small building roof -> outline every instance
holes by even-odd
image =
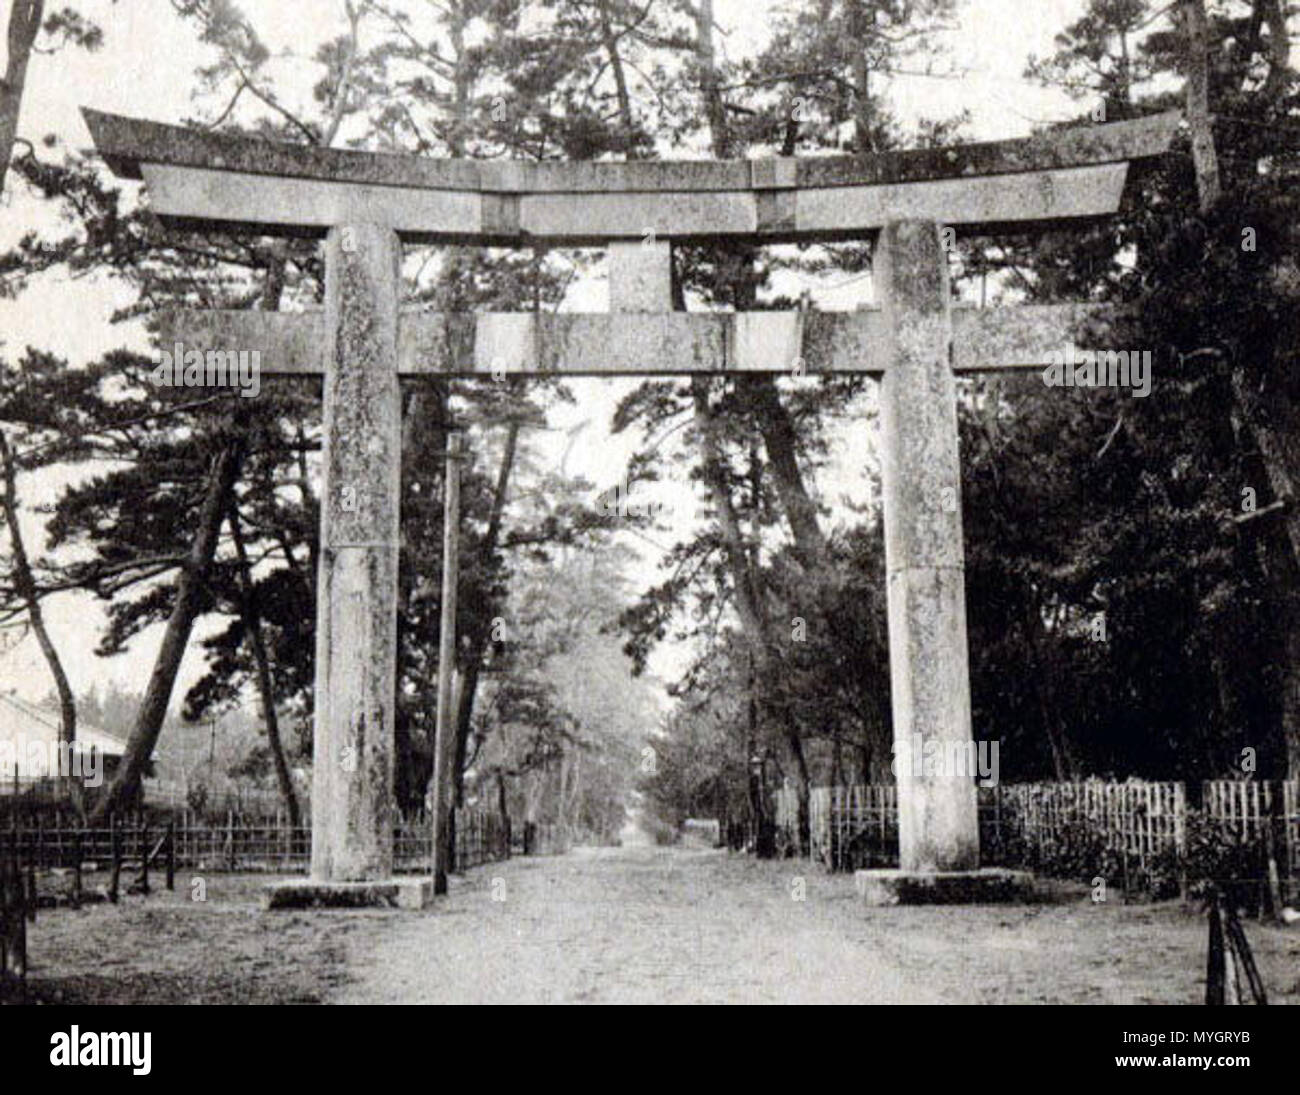
[[[0,740],[16,740],[23,738],[34,740],[57,740],[61,727],[59,716],[55,713],[30,703],[11,693],[0,693]],[[126,749],[127,739],[78,718],[76,733],[77,742],[109,756],[124,756]]]

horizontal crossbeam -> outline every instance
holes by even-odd
[[[885,324],[879,310],[849,312],[803,312],[576,314],[404,312],[400,319],[398,341],[399,373],[408,376],[640,376],[727,372],[882,374],[887,353]],[[321,375],[327,331],[323,313],[288,314],[253,311],[179,311],[166,314],[161,329],[165,349],[180,341],[186,351],[258,351],[264,374]],[[1048,305],[982,309],[956,308],[953,314],[952,368],[960,373],[1044,367],[1053,352],[1064,352],[1073,330],[1105,309],[1095,305]]]
[[[561,163],[483,162],[336,150],[196,131],[84,110],[99,152],[116,172],[148,182],[152,209],[166,222],[183,227],[205,225],[280,235],[318,236],[338,224],[372,222],[389,225],[409,241],[592,245],[653,235],[667,239],[743,238],[767,241],[861,237],[892,219],[927,219],[976,231],[1110,214],[1118,207],[1129,162],[1166,153],[1180,122],[1176,113],[1128,122],[1063,130],[1026,139],[850,157],[783,158],[716,162]]]
[[[596,246],[619,240],[652,239],[703,240],[720,237],[765,242],[861,238],[893,219],[930,220],[967,229],[994,231],[1036,221],[1042,225],[1111,214],[1119,207],[1128,167],[1121,163],[1048,172],[888,185],[805,189],[766,193],[730,191],[496,195],[467,191],[403,189],[305,179],[287,179],[145,163],[152,210],[174,227],[216,226],[233,232],[250,230],[269,235],[321,236],[335,224],[374,222],[390,226],[408,242]]]

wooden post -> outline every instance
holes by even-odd
[[[1225,988],[1226,972],[1224,936],[1220,910],[1220,899],[1217,893],[1212,892],[1208,910],[1208,940],[1207,951],[1206,996],[1205,1003],[1209,1006],[1223,1005],[1225,1001]]]
[[[227,841],[228,869],[233,872],[236,866],[235,834],[236,830],[235,813],[233,808],[228,808]]]
[[[139,834],[141,861],[141,875],[138,883],[140,892],[145,895],[150,894],[149,879],[149,862],[150,858],[149,835],[149,829],[147,815],[142,815],[140,819]]]
[[[36,862],[41,847],[40,838],[41,834],[39,814],[38,813],[31,847],[27,859],[26,879],[27,901],[27,919],[33,923],[36,919],[37,895],[36,872]]]
[[[110,814],[110,842],[111,870],[108,897],[110,903],[116,904],[118,900],[120,874],[122,862],[119,829],[119,822],[117,814]]]
[[[15,1001],[21,1003],[25,1001],[26,944],[26,889],[19,863],[17,828],[12,829],[0,840],[0,1002]]]
[[[459,489],[461,442],[458,433],[448,432],[446,453],[442,593],[440,618],[439,672],[433,771],[431,792],[434,833],[434,893],[447,893],[447,875],[451,854],[451,804],[452,774],[450,770],[455,751],[453,716],[453,695],[456,643],[456,605],[458,581],[459,521]]]
[[[174,891],[176,856],[175,842],[176,838],[176,827],[174,818],[168,822],[167,840],[166,885],[167,891]]]
[[[393,862],[392,829],[397,649],[396,615],[399,536],[401,407],[396,363],[401,246],[395,230],[380,224],[352,224],[331,229],[326,246],[326,318],[325,443],[317,633],[312,824],[312,878],[323,883],[390,879]]]
[[[74,871],[73,882],[72,903],[74,908],[80,908],[83,890],[82,864],[83,856],[82,831],[79,826],[74,830],[73,841]]]

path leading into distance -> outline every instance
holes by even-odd
[[[854,899],[851,882],[797,860],[761,863],[747,856],[712,850],[642,848],[578,849],[565,856],[522,859],[477,868],[452,880],[451,892],[432,912],[404,914],[379,932],[358,934],[349,941],[348,981],[331,999],[347,1003],[687,1003],[772,1002],[897,1003],[974,1002],[950,984],[941,992],[890,960],[886,933]],[[801,878],[807,900],[795,900]]]

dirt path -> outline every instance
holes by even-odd
[[[513,860],[452,877],[450,894],[430,911],[363,910],[265,912],[261,904],[266,875],[210,875],[204,901],[194,899],[199,876],[180,871],[175,892],[124,898],[120,905],[42,911],[29,931],[29,984],[35,999],[67,1003],[553,1002],[901,1002],[1195,1004],[1204,1000],[1206,922],[1193,905],[1093,903],[1086,887],[1039,883],[1051,899],[1028,905],[867,909],[856,900],[852,879],[797,860],[763,862],[727,852],[625,847]],[[1272,1004],[1300,1003],[1300,924],[1287,928],[1249,920],[1244,925]],[[802,878],[806,901],[793,899]]]
[[[436,914],[404,920],[379,937],[350,937],[348,966],[354,980],[330,997],[348,1003],[798,1002],[909,1003],[974,1000],[955,985],[938,992],[921,977],[904,973],[890,957],[884,936],[869,929],[848,890],[800,863],[763,864],[724,852],[627,848],[578,850],[562,858],[511,861],[454,879],[451,896]],[[795,901],[795,878],[804,878],[808,900]]]

